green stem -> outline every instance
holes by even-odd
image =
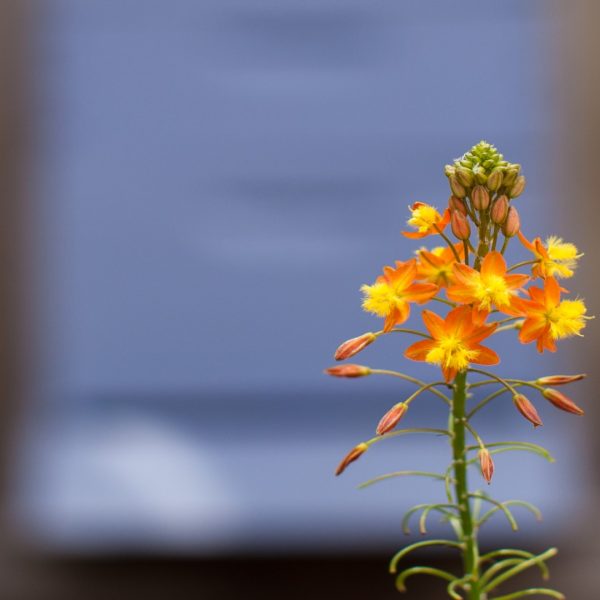
[[[463,557],[464,570],[468,581],[464,587],[468,589],[467,594],[467,600],[480,600],[479,577],[479,553],[475,529],[472,516],[468,489],[465,433],[466,429],[466,404],[467,388],[466,381],[467,375],[466,371],[462,371],[455,377],[451,421],[453,434],[452,441],[452,446],[454,470],[454,485],[456,501],[459,507],[459,515],[464,546]]]
[[[437,225],[433,225],[435,229],[439,234],[446,242],[452,251],[458,263],[462,262],[461,261],[460,257],[453,243],[443,232]]]

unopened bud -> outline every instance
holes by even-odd
[[[558,375],[548,376],[542,377],[537,379],[535,383],[541,386],[552,385],[564,385],[578,381],[583,380],[586,376],[586,374],[577,374],[575,375]]]
[[[460,183],[455,174],[448,177],[450,186],[453,195],[459,198],[464,198],[466,195],[466,191],[464,186]]]
[[[335,377],[350,378],[354,378],[366,376],[371,374],[371,369],[365,366],[353,364],[344,364],[331,367],[323,371],[327,374]]]
[[[381,419],[376,429],[377,435],[382,435],[394,429],[408,409],[408,404],[401,402],[392,407]]]
[[[455,172],[456,176],[458,180],[463,186],[468,188],[472,186],[474,177],[472,171],[464,166],[457,166]]]
[[[526,184],[526,178],[522,175],[517,178],[515,182],[510,189],[509,194],[508,194],[511,198],[515,198],[521,195],[525,188]]]
[[[488,450],[484,448],[479,451],[479,458],[481,470],[482,475],[488,484],[491,482],[493,476],[494,470],[494,463]]]
[[[445,165],[444,170],[445,175],[448,177],[455,174],[455,169],[453,166],[449,165]]]
[[[377,336],[373,332],[368,332],[357,337],[347,340],[338,347],[334,355],[335,360],[344,360],[353,356],[375,341]]]
[[[335,475],[337,476],[344,472],[348,465],[357,460],[368,449],[368,445],[365,443],[360,443],[351,450],[342,460],[335,471]]]
[[[474,167],[473,165],[472,171],[475,177],[475,181],[479,184],[486,184],[488,177],[484,169],[479,165],[475,165]]]
[[[466,215],[467,211],[465,203],[463,199],[454,196],[450,196],[448,203],[448,208],[452,211],[456,210],[460,212],[464,215]]]
[[[490,174],[487,179],[486,185],[489,190],[493,192],[498,190],[502,184],[503,180],[503,174],[502,170],[498,169],[494,169]]]
[[[509,203],[508,199],[506,195],[502,195],[495,200],[490,211],[490,215],[492,222],[498,225],[502,225],[506,220],[508,214],[509,208]]]
[[[461,240],[465,240],[469,239],[470,235],[470,227],[468,219],[459,211],[453,211],[451,217],[451,228],[453,233],[457,239]]]
[[[580,416],[584,414],[584,410],[577,405],[568,397],[561,392],[550,388],[543,391],[543,396],[553,404],[557,408],[566,412]]]
[[[543,425],[542,421],[534,406],[524,395],[520,394],[516,394],[513,398],[514,405],[524,418],[530,422],[536,427]]]
[[[513,164],[510,168],[505,171],[503,178],[503,184],[506,189],[510,188],[515,182],[520,172],[520,165]]]
[[[479,185],[472,189],[471,198],[472,202],[475,209],[479,211],[485,211],[489,206],[490,202],[490,198],[488,190],[483,185]]]
[[[502,231],[506,237],[513,237],[519,232],[520,228],[520,219],[517,209],[511,206],[508,211],[506,219],[502,227]]]

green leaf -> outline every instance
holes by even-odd
[[[424,547],[441,545],[442,546],[454,547],[462,550],[465,547],[460,543],[452,540],[435,539],[412,544],[404,548],[394,555],[390,562],[389,572],[395,575],[398,562],[405,556],[414,550]]]
[[[435,510],[446,516],[449,520],[458,518],[446,509],[451,508],[458,510],[457,504],[425,504],[419,504],[413,507],[406,512],[402,520],[401,526],[403,531],[406,535],[410,534],[409,522],[411,517],[420,510],[426,509]]]
[[[521,506],[530,510],[538,521],[542,521],[542,514],[539,508],[531,503],[525,501],[517,500],[509,500],[499,503],[503,506]],[[483,516],[478,522],[478,526],[480,527],[496,513],[501,509],[496,506],[483,515]]]
[[[435,473],[419,471],[399,471],[381,475],[365,482],[361,483],[358,487],[358,489],[363,489],[381,481],[383,481],[392,478],[406,476],[420,476],[427,477],[439,480],[445,480],[445,475]]]
[[[539,595],[549,596],[558,600],[566,600],[566,597],[561,593],[557,591],[551,589],[545,588],[532,588],[530,589],[512,593],[494,598],[493,600],[515,600],[526,596]]]
[[[506,517],[510,524],[513,531],[518,531],[518,525],[512,514],[508,508],[499,502],[495,500],[484,494],[469,494],[469,497],[476,498],[480,498],[489,502],[494,505],[505,514]]]
[[[508,442],[498,442],[486,444],[487,449],[492,449],[491,453],[496,454],[509,451],[528,451],[538,455],[544,458],[550,462],[556,462],[547,449],[539,445],[527,442],[510,441]],[[468,451],[480,450],[479,445],[472,445],[467,447]]]
[[[457,578],[452,574],[439,569],[428,567],[413,567],[403,571],[396,577],[396,586],[399,592],[407,592],[405,584],[406,579],[412,575],[423,574],[439,577],[448,581],[452,581]]]

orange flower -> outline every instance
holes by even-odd
[[[421,304],[431,299],[438,291],[438,286],[430,283],[414,283],[417,276],[417,269],[416,258],[405,262],[396,261],[396,269],[389,266],[384,267],[382,276],[379,276],[373,285],[364,285],[360,288],[364,295],[362,306],[364,310],[385,318],[384,327],[384,332],[389,332],[395,325],[403,323],[408,319],[410,312],[410,303],[415,302]]]
[[[454,282],[453,266],[457,263],[456,258],[450,246],[434,248],[431,252],[425,249],[418,250],[419,261],[417,271],[419,279],[423,279],[428,282],[433,283],[441,287],[445,287]],[[458,242],[454,247],[461,259],[464,255],[464,245]]]
[[[519,340],[525,344],[536,341],[537,349],[541,354],[546,348],[552,352],[556,351],[556,340],[579,335],[581,330],[585,327],[585,320],[589,318],[585,315],[587,308],[582,300],[560,300],[561,289],[556,279],[552,277],[547,277],[544,283],[544,288],[532,287],[528,289],[531,300],[521,300],[524,309],[526,318],[519,332]]]
[[[454,270],[455,284],[448,288],[447,293],[449,299],[462,304],[473,304],[473,316],[478,323],[482,323],[493,307],[507,314],[518,316],[523,315],[517,291],[530,279],[527,275],[519,274],[508,274],[505,260],[499,252],[494,251],[487,254],[483,260],[480,272],[464,264],[454,264]]]
[[[573,276],[578,260],[583,254],[579,253],[577,248],[574,244],[565,242],[560,238],[553,236],[549,237],[544,245],[539,237],[535,238],[532,243],[519,231],[518,236],[521,242],[527,249],[533,253],[537,261],[532,268],[532,275],[535,277],[545,278],[551,276],[562,278],[568,278]]]
[[[411,211],[411,217],[406,223],[418,230],[414,232],[401,232],[406,237],[412,239],[419,239],[430,235],[434,235],[438,234],[444,230],[450,219],[450,212],[447,208],[442,215],[432,206],[421,202],[415,202],[412,207],[409,207]]]
[[[472,363],[487,365],[497,364],[499,360],[498,354],[479,343],[490,335],[496,330],[496,325],[478,325],[473,322],[471,307],[461,306],[450,311],[444,319],[431,311],[425,310],[422,313],[423,320],[430,334],[432,339],[420,341],[410,346],[404,353],[407,358],[418,361],[423,361],[440,365],[446,381],[451,382],[459,371],[465,370]]]

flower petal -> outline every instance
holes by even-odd
[[[505,275],[507,267],[504,258],[500,252],[496,251],[491,251],[485,257],[481,265],[481,274],[483,278],[490,276],[498,276],[502,277]]]
[[[426,357],[430,350],[434,348],[435,344],[435,340],[423,340],[415,343],[408,347],[405,351],[404,355],[405,357],[415,361],[425,361]]]
[[[422,318],[425,325],[429,332],[433,338],[438,339],[444,336],[446,331],[446,323],[442,317],[431,311],[427,310],[422,310]]]
[[[499,363],[500,359],[497,353],[488,347],[477,344],[472,346],[472,350],[477,350],[478,352],[477,356],[470,361],[477,364],[486,365],[494,365]]]

